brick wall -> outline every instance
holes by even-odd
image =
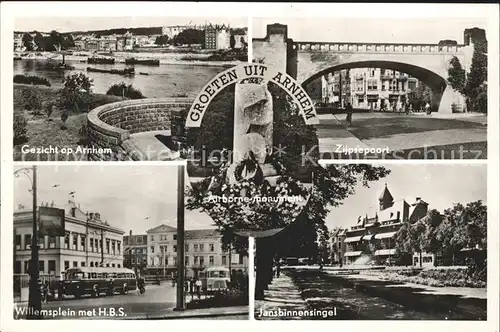
[[[90,155],[91,160],[137,160],[133,152],[134,147],[129,140],[131,134],[144,132],[161,130],[170,133],[173,118],[178,116],[181,111],[189,109],[192,103],[192,99],[182,98],[157,98],[149,99],[130,100],[107,104],[94,109],[88,115],[88,132],[91,148],[109,148],[113,151],[113,155],[95,153]]]

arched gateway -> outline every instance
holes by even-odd
[[[420,80],[430,87],[432,91],[431,107],[441,113],[452,112],[452,104],[465,106],[464,98],[448,84],[447,80],[450,61],[453,57],[457,57],[467,72],[471,63],[473,48],[465,34],[465,43],[459,45],[371,43],[327,42],[296,42],[287,37],[287,25],[273,24],[267,26],[267,37],[253,39],[253,56],[255,61],[259,61],[284,70],[304,86],[314,80],[331,72],[345,69],[360,68],[380,68],[393,70],[406,73]]]

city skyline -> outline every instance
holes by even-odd
[[[62,33],[73,32],[103,30],[122,28],[145,28],[153,27],[187,25],[224,24],[229,25],[234,28],[245,28],[248,24],[248,19],[245,17],[240,18],[230,17],[225,18],[217,17],[139,17],[35,17],[19,17],[15,19],[14,26],[14,31],[18,31],[27,32],[31,31],[48,32],[55,30]]]
[[[391,170],[391,174],[375,182],[369,182],[369,188],[359,185],[355,188],[355,193],[344,200],[342,205],[331,209],[325,221],[330,231],[336,227],[346,228],[356,225],[359,216],[364,217],[367,212],[369,217],[373,217],[378,209],[378,199],[386,183],[397,205],[398,200],[405,199],[411,204],[415,202],[416,197],[420,197],[429,204],[429,210],[436,209],[441,212],[447,208],[452,208],[455,203],[466,204],[473,201],[482,200],[486,205],[487,183],[486,179],[487,171],[486,165],[472,164],[468,165],[406,164],[394,165],[377,164],[376,166],[383,166]]]
[[[276,23],[288,25],[288,37],[295,41],[328,42],[389,43],[413,43],[436,44],[441,40],[456,40],[458,44],[463,44],[463,35],[464,29],[476,27],[487,30],[487,22],[482,18],[465,18],[415,19],[403,18],[399,19],[389,18],[356,18],[348,17],[344,18],[334,17],[330,18],[320,17],[312,18],[308,17],[304,18],[278,17],[274,18],[252,18],[252,38],[265,38],[267,25]],[[488,30],[485,35],[488,39]]]
[[[107,220],[110,225],[122,229],[127,236],[131,229],[133,234],[146,234],[147,230],[163,224],[176,227],[177,219],[177,166],[144,166],[140,167],[130,166],[103,167],[95,166],[44,166],[37,167],[37,180],[38,190],[37,205],[54,202],[57,207],[64,207],[71,197],[68,193],[75,192],[74,201],[85,212],[100,212],[102,220]],[[25,177],[14,178],[14,212],[18,211],[18,204],[23,205],[25,210],[31,210],[32,204],[32,197],[29,191],[32,183]],[[194,229],[214,229],[212,220],[205,212],[190,211],[185,208],[185,228],[189,230]],[[186,175],[185,185],[190,184]]]

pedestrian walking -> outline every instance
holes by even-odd
[[[191,300],[195,299],[194,298],[194,286],[195,288],[194,282],[195,282],[193,277],[191,277],[190,280],[189,287],[189,291],[191,296]]]
[[[197,293],[198,299],[201,299],[201,287],[202,285],[201,280],[197,279],[195,283],[196,287],[196,291]]]
[[[427,115],[431,115],[431,108],[429,103],[427,102],[425,106],[425,110]]]
[[[350,127],[352,124],[352,119],[353,109],[351,104],[349,103],[347,103],[346,110],[347,115],[346,116],[346,120]]]
[[[42,302],[44,303],[48,303],[49,289],[49,282],[47,281],[46,280],[42,288]]]

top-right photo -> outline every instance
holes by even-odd
[[[319,120],[316,130],[319,143],[320,159],[487,159],[487,124],[488,20],[483,18],[462,18],[422,19],[310,17],[295,18],[285,17],[252,19],[252,50],[253,62],[263,63],[285,71],[304,87],[314,104]],[[291,93],[296,86],[290,81]]]

